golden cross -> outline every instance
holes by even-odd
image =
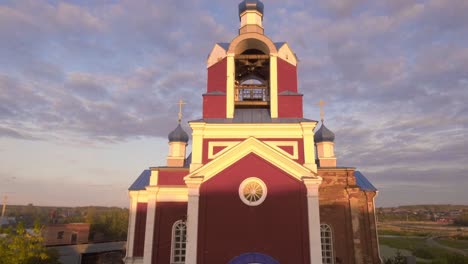
[[[181,99],[180,99],[178,103],[179,107],[178,120],[179,124],[181,122],[182,118],[182,111],[183,105],[187,104]]]
[[[326,104],[321,98],[318,104],[320,108],[320,115],[322,123],[323,123],[324,119],[324,109],[323,109],[325,104]]]

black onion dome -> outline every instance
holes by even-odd
[[[261,1],[257,0],[243,0],[239,5],[239,15],[248,10],[255,10],[259,12],[263,15],[264,7],[263,3]]]
[[[316,131],[314,136],[314,140],[316,143],[321,142],[334,142],[335,137],[334,133],[327,128],[322,121],[322,124],[318,131]]]
[[[183,142],[187,143],[189,141],[189,137],[187,133],[183,130],[180,124],[178,124],[178,125],[168,136],[169,142]]]

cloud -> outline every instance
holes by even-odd
[[[26,135],[13,129],[12,129],[5,127],[0,127],[0,137],[14,138],[18,139],[31,140],[35,140],[38,139],[30,135]]]
[[[338,16],[339,17],[348,16],[352,14],[360,7],[368,1],[366,0],[317,0],[318,4],[323,7],[329,11],[334,15]]]
[[[90,74],[76,73],[72,73],[68,75],[68,79],[65,85],[71,92],[83,98],[87,99],[91,101],[98,101],[103,100],[109,97],[109,94],[105,87],[103,87],[104,83],[102,81],[94,79],[94,76]]]
[[[238,32],[237,5],[229,2],[186,1],[178,6],[170,1],[100,1],[96,2],[26,1],[0,3],[0,92],[0,134],[2,138],[31,139],[83,142],[121,142],[143,137],[165,138],[176,125],[179,98],[185,100],[184,121],[201,118],[202,96],[206,86],[206,58],[214,43],[230,41]],[[299,57],[299,89],[304,95],[306,118],[318,119],[318,99],[326,99],[326,124],[336,135],[336,150],[339,164],[357,166],[375,175],[377,184],[391,184],[392,171],[402,175],[400,182],[407,176],[414,184],[432,174],[455,175],[452,180],[458,180],[468,155],[462,146],[467,146],[468,106],[468,44],[467,2],[462,0],[403,1],[399,0],[377,1],[352,0],[338,1],[283,1],[273,0],[266,3],[264,20],[265,32],[275,41],[287,41]],[[395,192],[405,198],[410,189],[402,188]],[[435,176],[428,177],[439,183]]]

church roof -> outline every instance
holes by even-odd
[[[316,143],[323,142],[334,142],[335,137],[334,133],[327,128],[322,121],[321,127],[320,127],[318,131],[316,131],[314,136],[314,140]]]
[[[227,51],[229,49],[230,43],[226,43],[222,42],[223,43],[216,43],[225,50]]]
[[[377,188],[373,186],[367,178],[359,171],[354,171],[354,177],[355,175],[357,185],[359,186],[361,190],[366,191],[377,191]]]
[[[145,187],[149,185],[151,172],[150,170],[144,170],[131,186],[129,187],[129,191],[145,190]]]
[[[275,42],[274,44],[277,49],[279,50],[282,46],[286,44],[286,42]]]
[[[187,133],[183,130],[180,124],[178,124],[178,125],[168,136],[169,142],[183,142],[187,143],[189,141],[189,137]]]
[[[264,6],[262,2],[258,0],[243,0],[239,5],[239,15],[248,10],[255,10],[261,13],[262,15],[264,12]]]

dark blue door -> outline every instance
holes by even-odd
[[[245,253],[232,259],[228,264],[280,264],[280,263],[271,257],[267,255],[259,253]]]

